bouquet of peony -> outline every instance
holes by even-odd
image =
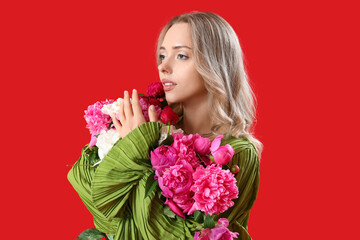
[[[227,164],[231,161],[235,151],[230,145],[220,146],[222,135],[218,136],[212,141],[197,134],[186,135],[181,129],[177,129],[173,126],[179,119],[178,115],[172,111],[165,100],[164,91],[161,83],[153,83],[148,86],[147,95],[139,94],[139,100],[145,119],[149,121],[147,109],[154,104],[157,113],[163,124],[158,145],[150,151],[150,159],[139,159],[139,162],[147,166],[152,173],[146,182],[145,193],[145,199],[155,190],[164,203],[164,214],[171,218],[181,218],[189,221],[195,230],[194,239],[203,240],[232,239],[237,237],[238,233],[231,232],[227,227],[229,223],[226,218],[219,218],[216,223],[213,219],[213,215],[222,213],[235,204],[232,200],[238,198],[238,190],[234,174],[239,171],[239,167],[235,165],[230,168]],[[90,164],[94,167],[100,163],[104,157],[121,137],[114,126],[110,115],[118,111],[122,99],[101,101],[89,106],[85,112],[86,127],[90,130],[91,136],[88,150]],[[106,235],[94,229],[88,229],[79,235],[79,239],[100,239]],[[107,235],[107,239],[111,239],[111,235]]]
[[[98,165],[113,146],[121,137],[112,122],[111,114],[118,112],[123,98],[118,98],[116,101],[112,100],[99,101],[90,106],[84,111],[85,113],[84,117],[87,124],[86,126],[89,130],[91,135],[91,139],[89,144],[90,164]],[[172,111],[172,110],[168,105],[165,99],[165,95],[162,84],[158,82],[149,85],[147,89],[147,95],[140,93],[139,100],[146,121],[149,121],[148,111],[149,105],[154,105],[159,119],[164,123],[175,124],[179,119],[178,115]]]
[[[197,230],[201,230],[201,233],[197,231],[193,239],[233,239],[239,233],[231,233],[227,227],[229,224],[227,218],[221,218],[215,223],[211,216],[225,212],[228,208],[234,205],[233,199],[238,198],[238,190],[234,174],[239,170],[238,166],[232,166],[230,170],[226,164],[230,162],[234,154],[234,150],[230,145],[220,146],[223,135],[219,135],[211,142],[208,138],[204,138],[198,134],[194,134],[186,135],[177,131],[176,133],[168,134],[166,139],[155,150],[151,151],[151,163],[153,171],[153,178],[149,177],[148,183],[146,185],[146,196],[158,186],[162,195],[165,199],[164,203],[172,210],[168,216],[173,217],[172,213],[191,222]]]

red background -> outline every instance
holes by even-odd
[[[355,239],[357,235],[359,208],[358,183],[359,157],[358,153],[359,109],[358,83],[359,27],[358,8],[351,1],[222,1],[218,2],[202,1],[121,2],[105,1],[13,1],[0,3],[1,33],[1,128],[2,132],[1,185],[1,239],[56,239],[75,239],[80,232],[93,226],[91,216],[67,180],[68,164],[73,164],[79,156],[81,148],[91,140],[83,118],[83,111],[97,100],[114,99],[123,95],[123,91],[136,88],[143,93],[149,83],[158,80],[155,58],[156,39],[162,26],[174,16],[195,10],[216,12],[228,21],[237,32],[246,57],[248,73],[258,99],[256,135],[265,145],[261,165],[261,182],[259,195],[250,217],[249,231],[253,239]]]

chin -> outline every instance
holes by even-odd
[[[165,96],[166,100],[168,103],[169,104],[175,103],[177,101],[173,98],[175,97],[171,95],[173,94],[170,94],[166,92],[165,91]]]

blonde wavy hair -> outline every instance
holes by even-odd
[[[176,23],[188,23],[191,27],[193,50],[195,65],[197,70],[204,80],[205,87],[208,92],[208,97],[209,109],[211,113],[212,130],[214,135],[222,134],[226,136],[230,134],[235,137],[244,137],[250,140],[255,146],[260,157],[263,147],[262,143],[253,136],[252,130],[252,126],[255,119],[256,109],[256,98],[249,84],[243,61],[243,53],[237,36],[230,24],[217,14],[209,12],[193,12],[180,15],[170,20],[163,28],[159,36],[157,46],[157,65],[160,64],[159,52],[161,45],[168,30]],[[170,106],[181,116],[182,114],[182,103],[175,103]]]

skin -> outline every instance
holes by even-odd
[[[180,127],[187,133],[206,133],[211,132],[210,116],[208,110],[208,99],[207,92],[204,85],[204,81],[202,77],[197,71],[195,65],[195,60],[193,56],[193,48],[190,25],[186,23],[177,23],[170,28],[166,34],[160,48],[160,53],[161,64],[158,66],[160,79],[167,79],[177,84],[175,88],[170,91],[166,92],[166,98],[168,102],[173,103],[182,102],[184,111],[183,118],[183,125],[176,127]]]
[[[120,104],[120,108],[118,114],[120,120],[117,120],[114,114],[111,116],[115,127],[122,137],[124,137],[130,132],[137,127],[146,122],[142,112],[137,91],[135,88],[132,93],[132,104],[130,101],[130,97],[128,91],[124,91],[124,101]],[[152,110],[153,104],[149,108],[149,118],[151,122],[157,121],[157,115],[155,110]]]
[[[166,92],[166,98],[169,103],[175,103],[182,102],[184,107],[183,122],[183,126],[176,126],[181,128],[187,133],[206,133],[211,132],[210,118],[208,110],[207,99],[207,92],[204,85],[204,81],[201,76],[197,71],[195,67],[195,62],[193,57],[191,35],[190,26],[186,23],[177,23],[172,26],[166,34],[160,49],[160,56],[161,62],[158,67],[160,80],[167,79],[177,84],[175,88]],[[141,110],[137,91],[133,89],[132,98],[132,104],[130,101],[129,93],[125,90],[123,103],[121,103],[119,113],[118,113],[120,121],[116,119],[114,114],[112,117],[115,127],[122,137],[126,136],[130,132],[137,127],[146,122]],[[158,121],[157,116],[155,111],[151,110],[151,105],[149,111],[149,117],[150,121]]]

